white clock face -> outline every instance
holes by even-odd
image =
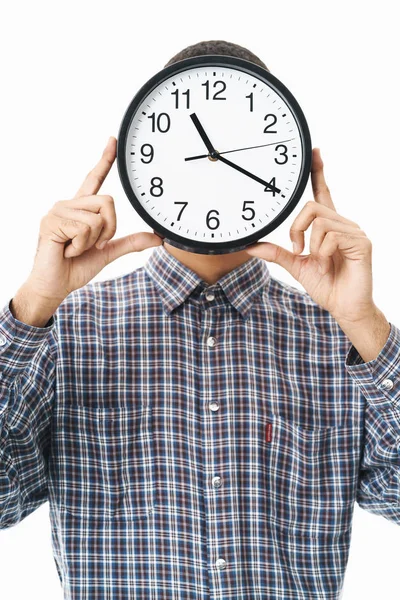
[[[303,153],[302,139],[297,120],[290,107],[275,89],[256,76],[232,67],[212,65],[189,68],[170,77],[153,89],[139,104],[127,131],[125,157],[129,181],[138,201],[146,212],[165,229],[186,239],[201,242],[234,242],[260,231],[273,221],[285,209],[295,191],[302,173]],[[212,161],[201,131],[205,133],[214,150],[245,173],[219,159]]]

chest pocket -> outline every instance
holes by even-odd
[[[55,455],[55,494],[63,508],[68,512],[80,518],[115,518],[144,519],[151,513],[155,500],[155,483],[153,479],[152,440],[152,410],[150,406],[140,405],[114,408],[79,406],[67,406],[57,409],[56,421],[53,433],[53,442]]]
[[[354,440],[354,427],[349,422],[327,427],[310,428],[302,426],[278,415],[268,414],[264,418],[263,429],[265,456],[265,474],[269,505],[269,516],[277,526],[293,534],[310,537],[339,536],[349,529],[351,522],[357,476],[357,468],[356,454],[351,451]]]

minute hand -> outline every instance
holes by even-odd
[[[266,188],[269,188],[272,192],[276,193],[280,193],[281,190],[269,183],[239,166],[217,153],[217,157],[220,161],[237,170],[243,174],[266,186]]]

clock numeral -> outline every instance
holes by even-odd
[[[226,83],[223,81],[216,81],[212,84],[215,89],[217,85],[221,85],[222,86],[219,90],[215,92],[212,98],[214,100],[226,100],[226,97],[220,97],[219,95],[225,91],[226,89]],[[206,87],[206,100],[210,100],[210,83],[208,79],[206,82],[201,85]]]
[[[283,151],[279,153],[279,156],[284,156],[284,158],[283,162],[277,160],[277,158],[274,159],[276,163],[277,164],[281,165],[285,164],[288,160],[287,150],[288,152],[288,150],[286,146],[282,144],[280,144],[276,146],[275,150],[276,152],[279,148],[283,148]]]
[[[180,204],[184,205],[182,209],[181,209],[177,218],[177,221],[180,221],[180,218],[184,209],[185,209],[188,203],[189,202],[179,202],[175,201],[174,204]]]
[[[217,210],[213,209],[207,213],[206,220],[207,227],[212,230],[213,230],[217,229],[220,225],[220,223],[219,219],[215,216],[210,216],[210,214],[214,212],[218,215],[219,215],[219,212]],[[217,223],[216,224],[213,228],[210,224],[210,221],[213,220]]]
[[[245,205],[247,204],[254,203],[254,201],[244,201],[243,204],[242,212],[249,211],[252,213],[251,216],[244,216],[243,214],[241,215],[243,219],[248,221],[253,219],[255,216],[255,212],[253,208],[251,207],[246,207]]]
[[[143,164],[148,164],[153,160],[154,156],[154,149],[152,145],[147,143],[141,146],[141,151],[142,155],[146,158],[149,158],[149,160],[145,160],[141,157],[141,162],[145,163]],[[150,149],[149,150],[146,154],[145,149],[146,147]]]
[[[163,183],[163,180],[159,177],[154,177],[151,179],[151,183],[150,194],[155,197],[160,197],[163,193],[164,191],[162,187]],[[156,194],[155,190],[159,190]],[[158,181],[160,183],[155,183]]]
[[[264,192],[272,192],[273,194],[273,196],[274,198],[277,192],[275,190],[268,187],[265,187]],[[274,176],[268,183],[276,187],[276,179]]]
[[[156,132],[156,127],[158,131],[162,133],[166,133],[170,128],[171,121],[169,115],[166,113],[160,113],[156,119],[155,113],[147,117],[152,120],[152,132]]]
[[[249,98],[250,102],[250,112],[253,112],[253,92],[252,92],[245,98]]]
[[[184,92],[182,92],[182,96],[186,96],[186,108],[189,109],[190,107],[190,90],[188,89]],[[175,95],[175,108],[178,109],[179,107],[179,89],[178,89],[173,92],[171,92],[171,95]]]
[[[273,121],[268,125],[264,128],[264,133],[277,133],[277,131],[275,130],[270,131],[269,128],[273,126],[277,122],[277,118],[276,115],[272,114],[266,114],[264,118],[265,122],[269,117],[272,117]]]

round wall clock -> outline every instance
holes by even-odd
[[[224,55],[204,55],[180,61],[161,70],[142,86],[129,105],[123,118],[118,135],[117,158],[118,171],[125,192],[132,206],[148,225],[169,244],[187,251],[204,254],[222,254],[241,250],[261,239],[276,228],[290,215],[302,196],[310,173],[312,154],[311,138],[305,116],[293,95],[278,79],[265,69],[249,61]]]

